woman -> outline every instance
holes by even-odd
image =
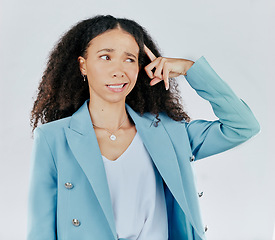
[[[205,229],[202,224],[199,208],[198,198],[191,165],[193,161],[224,151],[245,142],[259,131],[259,124],[247,105],[239,99],[214,71],[203,56],[196,61],[160,57],[159,51],[147,32],[135,22],[127,19],[118,19],[108,15],[96,17],[79,22],[62,37],[52,52],[40,84],[38,95],[33,107],[31,119],[34,132],[34,140],[29,201],[28,240],[43,239],[65,239],[98,240],[125,239],[154,240],[205,239]],[[210,102],[219,120],[213,121],[196,120],[190,121],[182,106],[176,83],[173,78],[182,74],[199,95]],[[37,128],[39,120],[43,124]]]

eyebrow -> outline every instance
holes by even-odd
[[[115,50],[116,49],[105,48],[103,49],[102,49],[96,52],[98,53],[103,51],[110,52],[114,52]],[[136,56],[133,54],[128,52],[124,52],[127,56],[131,56],[135,58],[136,60]]]

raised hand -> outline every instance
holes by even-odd
[[[176,77],[181,75],[185,75],[188,70],[194,63],[193,61],[184,59],[171,58],[159,57],[157,58],[145,44],[144,47],[145,52],[149,58],[152,62],[145,67],[145,70],[147,74],[152,80],[150,81],[150,85],[152,86],[163,80],[165,85],[166,90],[170,89],[169,88],[169,78],[171,78]],[[154,72],[151,70],[155,68]]]

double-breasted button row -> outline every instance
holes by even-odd
[[[190,158],[190,162],[193,162],[195,160],[195,156],[193,154]],[[198,195],[200,197],[202,197],[204,193],[205,192],[199,192]],[[204,228],[204,232],[206,232],[208,230],[208,226],[206,225]]]
[[[73,188],[74,186],[71,182],[67,182],[64,184],[65,188],[69,190]],[[72,224],[76,227],[80,226],[80,221],[77,219],[73,219],[72,222]]]
[[[77,219],[73,219],[72,222],[72,224],[76,227],[80,226],[80,221]]]
[[[73,188],[74,186],[71,182],[67,182],[64,184],[65,188],[69,190]],[[73,219],[72,222],[72,224],[76,227],[80,226],[80,221],[77,219]]]
[[[66,189],[72,189],[74,186],[72,183],[68,182],[67,182],[64,184]]]

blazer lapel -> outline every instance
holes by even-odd
[[[115,238],[117,238],[114,218],[110,194],[104,165],[101,154],[88,109],[87,103],[89,103],[87,99],[84,104],[72,115],[69,127],[65,128],[65,132],[68,142],[70,148],[83,171],[86,175],[99,202],[109,224]]]
[[[185,214],[191,215],[189,209],[186,207],[188,206],[183,187],[182,180],[177,158],[173,145],[169,136],[164,126],[160,120],[156,128],[155,123],[157,120],[152,114],[148,113],[144,113],[142,116],[134,111],[130,106],[126,104],[126,108],[131,117],[135,123],[137,131],[141,137],[146,148],[159,172],[165,182],[167,186],[182,209]]]
[[[72,115],[69,127],[64,130],[70,147],[76,159],[86,175],[97,197],[115,238],[116,238],[116,233],[115,224],[111,200],[105,169],[101,154],[93,127],[88,108],[88,100]],[[176,200],[184,212],[190,216],[191,215],[187,207],[187,203],[183,187],[181,175],[173,145],[168,135],[162,122],[158,122],[158,127],[155,127],[156,118],[151,113],[146,113],[142,116],[134,111],[127,103],[125,106],[127,111],[133,120],[146,148],[163,179]]]

